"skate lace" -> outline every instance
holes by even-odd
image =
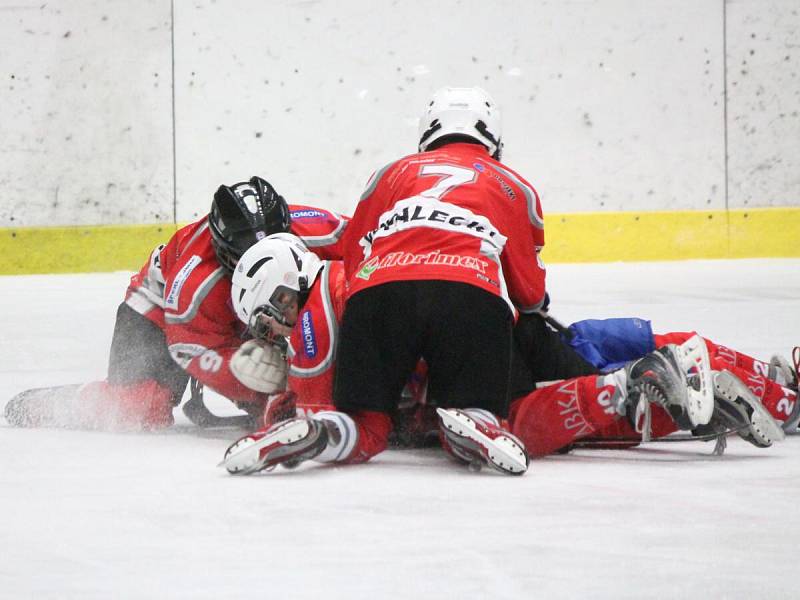
[[[648,382],[643,382],[638,386],[640,394],[639,400],[637,404],[634,422],[634,428],[642,437],[642,441],[646,442],[651,440],[652,428],[651,429],[652,417],[650,403],[655,402],[666,408],[666,398],[662,391],[654,385]]]

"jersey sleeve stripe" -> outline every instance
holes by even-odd
[[[384,174],[398,161],[395,161],[386,165],[374,174],[368,183],[366,188],[360,197],[359,202],[361,202],[369,198],[374,191]]]
[[[172,314],[165,311],[165,321],[170,324],[177,324],[189,322],[195,317],[200,305],[204,299],[210,292],[219,280],[225,276],[225,268],[219,267],[206,278],[198,287],[191,301],[189,306],[183,313],[177,314]]]
[[[341,237],[347,224],[347,220],[341,219],[339,224],[333,232],[322,236],[299,236],[308,248],[321,247],[336,244]]]
[[[147,288],[143,286],[134,290],[131,294],[124,302],[138,313],[145,315],[151,310],[157,307],[163,309],[164,307],[163,298],[155,294]]]
[[[199,227],[185,246],[183,252],[186,252],[191,245],[208,227],[208,221],[206,220],[201,227]]]
[[[530,222],[539,229],[543,229],[544,225],[542,217],[537,213],[537,194],[532,188],[523,182],[511,172],[497,165],[489,165],[494,169],[498,171],[514,182],[524,193],[526,200]]]
[[[337,342],[338,332],[338,325],[334,311],[333,304],[330,295],[329,281],[330,273],[330,268],[326,267],[323,271],[320,283],[322,291],[322,297],[324,308],[324,315],[327,323],[329,338],[330,341],[328,351],[324,359],[317,366],[306,368],[302,368],[292,364],[289,369],[289,375],[299,378],[308,378],[315,377],[326,371],[333,364]]]

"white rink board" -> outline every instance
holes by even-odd
[[[729,208],[748,208],[756,206],[798,206],[800,185],[800,4],[795,0],[752,0],[727,2],[728,44],[728,98]]]
[[[218,181],[261,172],[286,194],[349,213],[372,171],[417,149],[417,118],[431,93],[444,85],[483,85],[504,108],[506,161],[530,180],[542,195],[545,211],[723,208],[722,19],[719,4],[689,0],[639,3],[635,2],[430,2],[414,0],[400,3],[288,3],[264,20],[253,18],[256,3],[198,2],[177,12],[177,130],[180,141],[179,214],[184,221],[206,210],[206,193]],[[217,23],[238,22],[235,33]],[[185,143],[188,136],[207,143]]]
[[[710,443],[660,444],[629,451],[581,451],[535,461],[524,478],[510,478],[491,473],[473,474],[450,463],[436,450],[388,452],[366,465],[339,468],[311,467],[247,478],[232,478],[214,467],[234,433],[200,433],[180,417],[175,429],[161,434],[113,434],[0,428],[0,545],[8,550],[0,563],[0,596],[12,598],[241,598],[256,595],[310,599],[441,598],[791,598],[796,597],[797,532],[800,527],[800,436],[764,451],[733,439],[724,458],[710,457]],[[550,266],[549,275],[554,314],[566,321],[591,317],[636,315],[652,319],[657,331],[695,329],[717,341],[765,359],[800,342],[797,300],[800,295],[800,259]],[[0,294],[4,335],[0,341],[0,396],[7,398],[27,387],[80,381],[103,376],[113,319],[129,274],[1,277]],[[212,397],[214,411],[223,413],[225,401]]]
[[[725,209],[725,86],[723,48],[728,47],[729,207],[794,206],[800,202],[800,77],[796,42],[800,25],[796,0],[741,0],[728,3],[690,0],[574,0],[424,1],[334,2],[174,0],[174,19],[169,0],[49,3],[22,1],[0,6],[0,31],[6,43],[0,57],[2,121],[0,227],[153,223],[191,220],[206,211],[215,187],[259,173],[291,199],[349,212],[372,170],[415,149],[417,116],[426,97],[440,85],[484,85],[505,108],[507,161],[538,187],[546,214],[595,211]],[[173,176],[173,124],[175,128],[176,180]]]

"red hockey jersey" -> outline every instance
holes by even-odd
[[[296,393],[298,413],[303,414],[333,409],[333,387],[338,333],[347,294],[343,261],[331,261],[326,263],[298,317],[290,338],[288,351],[289,357],[288,389]],[[425,403],[426,390],[425,385],[427,369],[425,362],[420,361],[405,388],[401,405],[420,405]]]
[[[344,309],[346,291],[343,262],[333,261],[326,264],[301,311],[289,341],[289,361],[288,388],[297,394],[298,408],[304,411],[332,410],[333,387],[338,329]]]
[[[523,178],[492,158],[483,146],[459,142],[434,151],[411,155],[389,165],[373,175],[361,198],[345,235],[345,266],[350,295],[369,287],[392,281],[433,279],[463,282],[479,287],[501,297],[524,312],[532,312],[542,304],[545,292],[545,269],[537,254],[544,244],[543,219],[538,194]]]
[[[142,269],[132,277],[125,301],[132,308],[152,321],[164,331],[171,355],[187,372],[206,385],[237,403],[263,401],[263,395],[244,386],[230,371],[228,362],[243,340],[244,326],[235,315],[230,300],[230,278],[216,258],[206,217],[179,230],[166,244],[155,249]],[[309,207],[291,205],[290,210],[292,218],[291,232],[304,240],[311,250],[324,259],[341,258],[341,238],[347,222],[346,218],[330,211]]]

